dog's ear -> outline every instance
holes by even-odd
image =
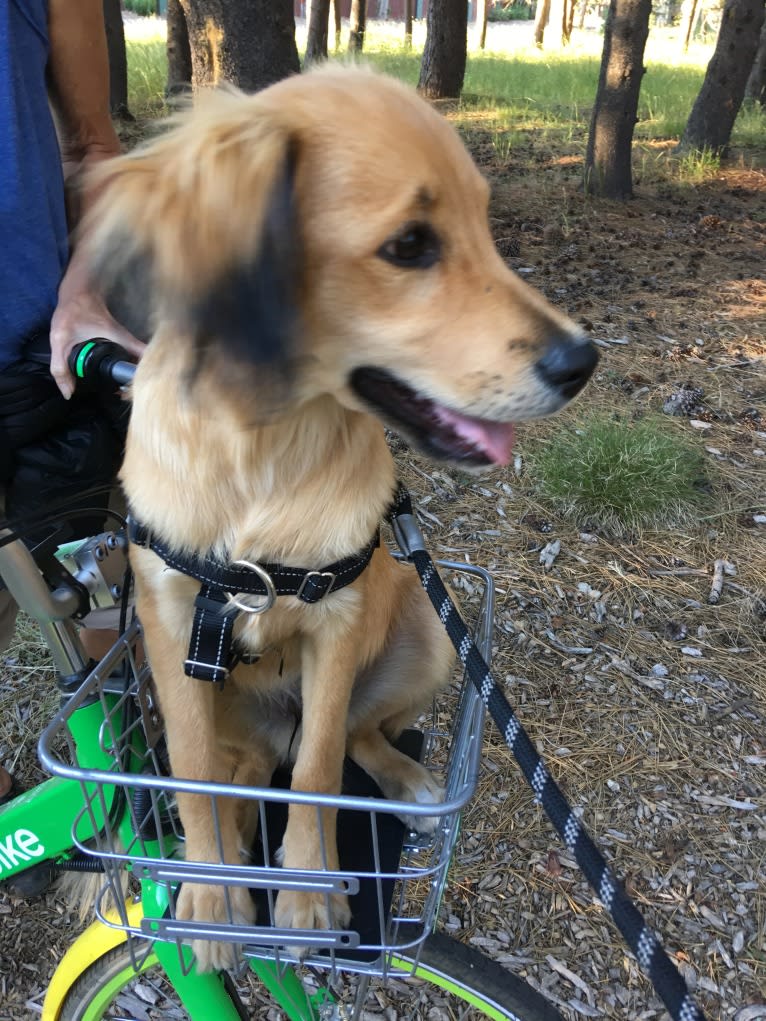
[[[251,363],[273,376],[286,377],[296,355],[295,347],[302,275],[300,229],[295,192],[297,145],[288,142],[275,170],[261,220],[260,234],[255,250],[224,261],[219,273],[188,307],[188,321],[200,358],[200,367],[209,355],[220,356],[219,342],[223,342],[226,356],[239,363]]]
[[[191,377],[214,361],[217,373],[241,380],[243,363],[257,368],[260,382],[288,379],[294,361],[302,283],[302,251],[296,195],[298,145],[256,98],[227,92],[206,99],[196,111],[183,115],[171,132],[130,155],[105,163],[94,182],[100,196],[86,223],[85,234],[94,273],[116,317],[145,338],[161,327],[177,331],[192,343]]]

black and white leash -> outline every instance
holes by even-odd
[[[665,1005],[674,1021],[705,1021],[704,1015],[691,996],[684,980],[637,909],[624,891],[623,885],[612,871],[550,774],[532,742],[499,688],[448,593],[424,544],[407,491],[400,487],[390,514],[393,531],[402,552],[416,567],[422,584],[493,721],[500,731],[540,804],[611,917]]]

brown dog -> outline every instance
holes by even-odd
[[[164,137],[103,169],[104,195],[90,222],[95,265],[108,287],[145,296],[152,340],[135,376],[132,422],[122,476],[133,514],[173,550],[319,569],[369,545],[392,498],[396,478],[382,423],[390,425],[431,456],[473,468],[509,460],[513,421],[555,413],[582,387],[596,360],[574,325],[507,269],[495,249],[487,224],[488,188],[448,122],[402,84],[364,71],[329,68],[286,80],[254,96],[220,92],[206,98]],[[448,676],[453,655],[412,569],[398,564],[380,547],[359,579],[312,605],[284,595],[263,615],[239,614],[234,628],[239,646],[262,657],[253,665],[238,665],[222,691],[184,674],[199,582],[171,569],[150,549],[133,548],[138,604],[166,722],[173,773],[188,778],[268,786],[274,767],[296,747],[293,789],[338,793],[345,750],[393,797],[431,803],[441,794],[426,770],[394,750],[389,740],[414,718]],[[284,840],[284,865],[307,870],[337,866],[334,814],[325,810],[320,834],[315,809],[293,804]],[[348,923],[346,898],[333,897],[331,919],[323,896],[282,890],[277,900],[277,923],[302,929]],[[218,861],[219,853],[207,799],[178,796],[189,860]],[[185,884],[177,914],[200,920],[225,920],[228,911],[222,887]],[[223,860],[238,862],[243,836],[235,802],[220,799]],[[201,943],[195,946],[202,968],[227,964],[228,947]],[[248,890],[229,890],[235,919],[252,921]],[[301,732],[294,741],[296,706],[302,705]]]

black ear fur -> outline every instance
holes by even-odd
[[[152,297],[153,258],[149,252],[136,250],[126,257],[123,252],[130,249],[130,239],[125,235],[118,235],[111,240],[110,251],[101,253],[100,266],[94,269],[93,276],[102,289],[105,303],[114,319],[140,340],[146,343],[150,340],[153,332]],[[116,272],[112,269],[113,258],[120,271]]]
[[[198,370],[209,356],[231,360],[235,369],[237,363],[255,366],[273,382],[288,383],[294,369],[302,281],[302,250],[299,220],[295,199],[296,145],[290,144],[269,197],[258,249],[250,261],[233,264],[209,286],[189,310],[189,321],[199,355]]]

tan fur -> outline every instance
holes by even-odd
[[[207,97],[165,137],[106,168],[101,176],[108,186],[91,224],[95,255],[120,264],[142,253],[151,259],[154,336],[135,376],[133,417],[122,476],[133,513],[175,548],[316,568],[362,549],[374,533],[394,490],[394,468],[381,425],[347,385],[352,368],[369,364],[393,370],[414,389],[465,414],[507,421],[549,413],[561,405],[533,371],[552,332],[575,334],[573,325],[505,268],[487,228],[487,186],[449,124],[401,84],[365,72],[328,69],[287,80],[253,97],[226,92]],[[440,796],[427,771],[395,751],[389,743],[444,684],[453,661],[449,643],[413,572],[379,549],[358,581],[311,607],[285,596],[263,616],[237,619],[238,638],[263,657],[253,666],[239,666],[222,693],[183,674],[198,583],[168,569],[151,551],[133,549],[138,605],[167,726],[173,773],[182,777],[267,785],[276,764],[287,756],[295,720],[282,709],[287,692],[302,700],[303,713],[293,777],[293,789],[338,793],[345,747],[391,797],[428,801]],[[274,408],[258,371],[229,361],[224,340],[196,364],[186,311],[203,292],[257,252],[270,196],[290,145],[297,151],[294,192],[301,235],[300,333],[288,403]],[[325,812],[320,836],[315,810],[292,806],[284,842],[285,866],[310,869],[337,866],[333,813]],[[412,220],[429,222],[443,241],[443,256],[435,272],[401,271],[376,255],[383,243]],[[279,924],[310,928],[348,923],[346,898],[334,897],[330,919],[323,897],[283,891],[276,902]],[[209,803],[200,797],[178,796],[189,860],[218,860]],[[185,885],[178,905],[180,916],[224,920],[227,910],[222,888]],[[221,822],[224,860],[239,861],[243,823],[233,802],[222,799]],[[228,963],[226,946],[197,944],[203,968]],[[230,890],[235,918],[253,921],[249,893]]]

